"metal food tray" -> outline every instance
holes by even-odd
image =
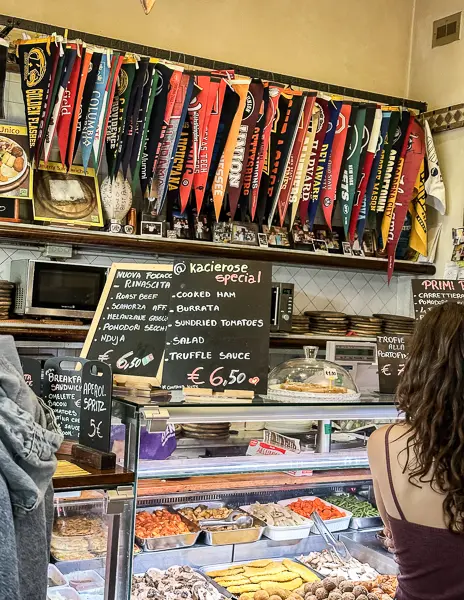
[[[168,506],[157,506],[153,507],[144,507],[138,508],[136,512],[147,512],[152,513],[161,510],[166,510],[173,514],[178,514],[183,522],[187,525],[191,533],[182,534],[150,538],[141,538],[135,535],[135,540],[138,546],[140,546],[144,552],[152,552],[164,550],[189,547],[195,544],[201,532],[198,525],[187,519],[182,515]]]
[[[356,517],[352,516],[350,523],[349,528],[356,530],[374,528],[383,528],[383,523],[381,516],[371,517]],[[367,498],[361,495],[357,494],[352,494],[354,498],[364,502],[368,502],[371,504]],[[336,496],[343,495],[343,493],[334,493],[330,496]],[[373,504],[372,507],[377,508]]]
[[[199,568],[195,568],[193,569],[201,575],[201,576],[205,578],[205,580],[218,590],[219,593],[227,598],[234,599],[237,597],[225,588],[221,586],[212,578],[207,575],[204,571]]]
[[[352,517],[350,524],[350,529],[358,530],[362,529],[377,528],[383,528],[383,523],[382,519],[379,515],[378,517],[360,517],[358,518]]]
[[[260,540],[267,525],[259,519],[253,516],[253,527],[249,528],[244,528],[232,530],[220,530],[218,531],[200,528],[204,535],[204,543],[208,545],[224,545],[250,543]],[[224,502],[218,501],[204,502],[186,503],[173,505],[173,509],[177,511],[184,508],[194,508],[201,505],[210,508],[229,508],[232,510],[236,510],[250,517],[250,514],[240,508],[234,509]]]

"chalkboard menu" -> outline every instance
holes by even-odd
[[[411,336],[393,336],[385,335],[377,337],[377,350],[379,383],[379,389],[380,393],[389,394],[394,394],[398,385],[401,376],[404,370],[406,361],[408,357],[407,345]]]
[[[161,381],[162,360],[164,351],[172,275],[172,265],[150,264],[114,264],[111,269],[81,355],[86,358],[103,362],[110,366],[114,375],[124,376],[124,380],[133,377],[147,377],[153,385],[160,385]]]
[[[464,280],[426,279],[412,280],[413,304],[414,304],[415,318],[421,320],[425,314],[435,306],[451,301],[464,304]]]
[[[36,359],[28,357],[20,357],[21,364],[23,372],[24,379],[27,384],[33,391],[37,396],[41,396],[41,377],[42,373],[41,362]]]
[[[163,389],[171,390],[186,387],[210,388],[214,391],[237,390],[251,390],[257,393],[267,393],[272,268],[270,264],[251,261],[216,259],[193,259],[175,262],[170,297],[168,326],[162,385]]]
[[[85,359],[73,357],[60,357],[48,359],[44,365],[44,381],[43,388],[45,401],[53,410],[58,423],[65,438],[75,440],[79,439],[82,383],[82,366],[87,362]]]
[[[111,414],[112,402],[112,377],[111,368],[107,365],[98,361],[88,361],[82,368],[82,392],[79,443],[102,452],[110,452],[110,445]]]

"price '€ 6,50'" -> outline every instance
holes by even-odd
[[[197,367],[192,372],[187,375],[187,379],[192,382],[193,385],[201,385],[208,382],[213,387],[217,387],[238,384],[243,384],[247,379],[248,375],[238,369],[224,370],[224,367],[219,367],[210,373],[205,372],[204,367]],[[247,380],[250,384],[255,386],[259,383],[260,379],[259,377],[251,377]]]

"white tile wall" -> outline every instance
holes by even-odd
[[[333,310],[349,314],[370,315],[376,313],[402,314],[409,315],[411,310],[409,298],[405,301],[403,292],[399,294],[398,278],[394,276],[389,286],[385,274],[370,274],[329,270],[325,269],[273,266],[273,281],[295,283],[294,313],[300,314],[307,310]],[[20,84],[20,75],[15,73],[7,73],[5,92],[5,110],[7,121],[25,124],[24,108]],[[16,249],[0,243],[0,279],[9,278],[9,267],[11,259],[28,258],[40,258],[41,254],[38,250]],[[108,266],[113,262],[161,262],[148,257],[118,256],[103,252],[99,255],[81,254],[71,260],[75,262],[85,262]],[[409,278],[401,277],[402,282],[401,291],[410,286]]]

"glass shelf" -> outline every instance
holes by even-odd
[[[190,459],[174,458],[163,461],[152,461],[140,460],[138,467],[138,478],[142,479],[163,478],[161,479],[175,478],[232,474],[255,473],[306,470],[356,469],[369,467],[366,449],[349,451],[321,453],[306,453],[302,455],[289,455],[222,457],[194,460]],[[295,482],[299,482],[296,477]]]

